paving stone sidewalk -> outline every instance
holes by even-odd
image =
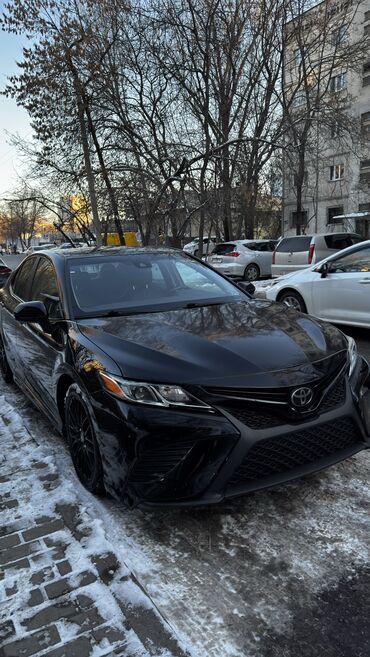
[[[185,657],[188,653],[180,647],[171,629],[124,563],[124,556],[116,553],[106,539],[100,520],[91,516],[78,500],[78,493],[58,473],[52,457],[44,452],[27,430],[17,412],[0,395],[0,657],[106,657],[115,655],[131,657]]]

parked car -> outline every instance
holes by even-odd
[[[278,243],[274,252],[272,262],[272,276],[275,277],[304,269],[319,262],[330,255],[354,244],[361,242],[363,238],[355,233],[329,233],[323,234],[285,237]]]
[[[216,237],[203,237],[203,256],[207,256],[208,254],[212,253],[216,244]],[[187,243],[183,248],[184,252],[197,256],[199,255],[199,238],[194,238],[191,242]]]
[[[10,276],[0,295],[0,368],[6,381],[14,380],[66,436],[76,472],[87,489],[96,493],[105,490],[131,504],[192,506],[214,503],[320,470],[370,446],[369,365],[356,351],[355,342],[333,326],[302,315],[291,308],[255,300],[203,262],[181,252],[167,249],[90,248],[47,252],[27,257]]]
[[[256,288],[255,296],[278,301],[301,312],[306,312],[322,319],[341,324],[370,327],[370,241],[364,241],[327,258],[320,263],[303,271],[295,272],[267,282]]]
[[[233,240],[235,241],[217,244],[212,254],[208,259],[210,265],[224,275],[234,278],[238,278],[250,281],[254,281],[263,276],[271,276],[271,270],[272,256],[277,242],[273,240]]]
[[[42,245],[40,245],[30,246],[25,252],[26,255],[41,251],[44,251],[57,248],[57,245],[53,243],[46,243]]]
[[[4,287],[3,286],[7,280],[12,271],[12,269],[8,267],[8,266],[2,258],[0,258],[0,287]]]

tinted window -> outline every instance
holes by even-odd
[[[247,243],[243,245],[246,248],[250,250],[258,251],[260,252],[273,251],[275,247],[274,246],[271,242],[255,242]]]
[[[47,258],[42,258],[39,263],[36,270],[31,289],[30,300],[42,301],[45,305],[51,318],[56,317],[56,318],[61,317],[61,312],[59,294],[55,270],[51,262]]]
[[[29,290],[29,285],[31,277],[35,262],[35,258],[31,258],[25,261],[17,272],[15,279],[12,283],[12,289],[15,295],[19,297],[22,301],[30,301]]]
[[[341,250],[352,245],[362,241],[360,237],[348,235],[338,235],[332,234],[334,235],[325,236],[325,242],[328,249]]]
[[[189,303],[214,303],[247,299],[237,288],[200,262],[195,262],[180,255],[154,254],[122,255],[104,257],[74,258],[68,261],[69,275],[76,317],[85,314],[106,314],[110,312],[130,310],[141,311],[185,306]]]
[[[296,236],[298,237],[286,238],[282,239],[276,248],[276,252],[285,252],[285,253],[309,251],[311,240],[311,236]]]
[[[351,253],[337,259],[330,264],[330,271],[334,271],[340,273],[357,273],[362,272],[366,273],[370,272],[370,249],[369,247]]]
[[[213,255],[223,255],[229,252],[231,252],[235,249],[236,245],[232,243],[222,243],[216,245],[214,251],[213,250]]]

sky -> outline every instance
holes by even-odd
[[[17,153],[17,149],[9,145],[9,137],[7,133],[18,134],[23,138],[31,138],[32,133],[27,114],[23,109],[17,106],[14,100],[0,96],[0,198],[6,197],[9,192],[16,187],[19,182],[17,175],[17,171],[21,171],[22,163]],[[0,90],[2,91],[6,85],[7,77],[17,71],[16,60],[20,60],[22,56],[22,41],[20,37],[6,33],[0,31]],[[0,0],[0,12],[4,3]]]

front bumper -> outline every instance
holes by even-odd
[[[110,433],[108,454],[104,454],[104,439],[102,451],[109,491],[133,505],[140,504],[148,506],[194,506],[216,504],[230,498],[285,482],[318,471],[370,447],[369,378],[369,367],[363,359],[359,358],[356,376],[356,390],[352,389],[347,377],[341,380],[344,388],[334,386],[317,413],[308,419],[304,417],[285,423],[267,413],[252,413],[214,403],[214,413],[160,409],[126,404],[115,400],[119,413],[115,413],[115,429],[112,420],[108,415],[109,431],[101,431],[101,418],[99,422],[101,437]]]

